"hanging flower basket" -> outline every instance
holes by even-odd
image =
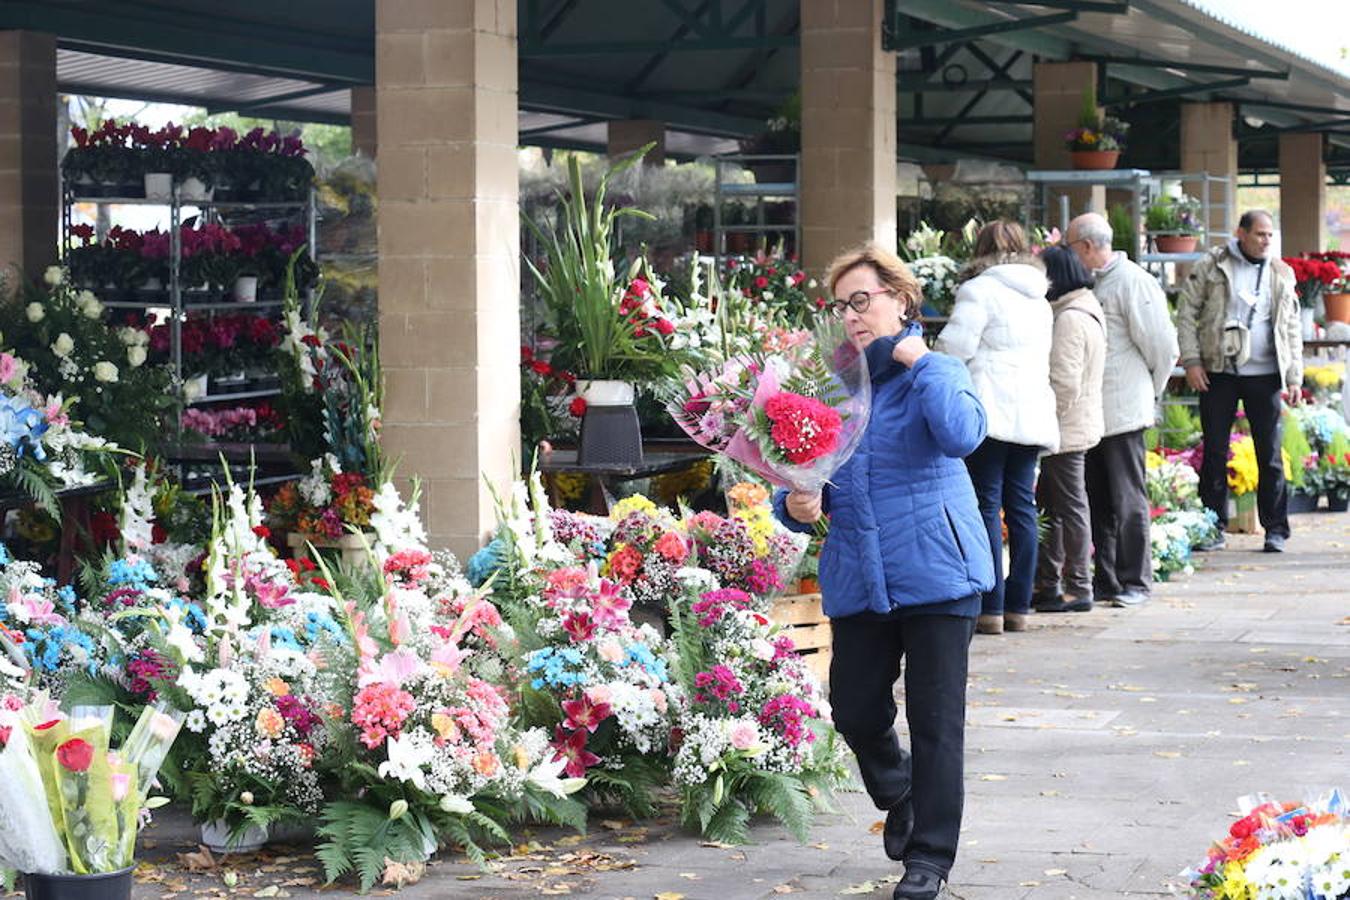
[[[1120,154],[1120,150],[1100,151],[1088,151],[1076,150],[1071,152],[1072,165],[1075,170],[1110,170],[1116,167]]]

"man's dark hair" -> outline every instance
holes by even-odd
[[[1093,285],[1092,276],[1073,251],[1063,246],[1047,247],[1040,255],[1040,259],[1044,263],[1049,284],[1046,300],[1053,301],[1070,292]]]
[[[1239,228],[1245,231],[1250,231],[1255,224],[1258,217],[1264,217],[1274,223],[1273,215],[1265,209],[1252,209],[1244,212],[1240,218],[1238,225]]]

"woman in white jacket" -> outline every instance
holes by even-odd
[[[937,348],[965,362],[988,418],[988,438],[965,460],[979,499],[993,555],[996,583],[984,596],[976,630],[985,634],[1024,630],[1031,604],[1032,586],[1037,563],[1037,516],[1034,487],[1038,455],[1058,450],[1059,436],[1055,398],[1048,373],[1054,316],[1045,298],[1048,286],[1043,267],[1028,251],[1024,231],[1015,223],[999,221],[986,225],[977,236],[974,259],[959,290],[951,318],[937,340]],[[1011,564],[1007,578],[1003,578],[1001,509],[1007,524]]]

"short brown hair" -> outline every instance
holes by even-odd
[[[997,220],[983,226],[978,233],[974,248],[974,254],[976,258],[993,256],[1002,257],[1026,253],[1028,249],[1028,243],[1024,230],[1016,223],[1004,220]]]
[[[838,255],[829,265],[825,278],[831,301],[838,281],[848,272],[860,266],[868,266],[872,268],[881,282],[901,301],[903,313],[906,319],[918,319],[923,300],[922,287],[911,271],[897,255],[876,242],[868,242]]]

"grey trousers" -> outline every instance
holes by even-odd
[[[1036,492],[1037,505],[1046,519],[1046,528],[1041,543],[1034,596],[1054,598],[1060,594],[1076,599],[1092,596],[1091,552],[1092,540],[1089,504],[1085,479],[1085,451],[1077,451],[1046,456],[1041,460]]]
[[[1147,594],[1151,592],[1152,576],[1150,533],[1150,510],[1146,487],[1144,429],[1107,437],[1085,454],[1086,481],[1090,505],[1094,551],[1094,588],[1097,599],[1108,600],[1126,592]]]

